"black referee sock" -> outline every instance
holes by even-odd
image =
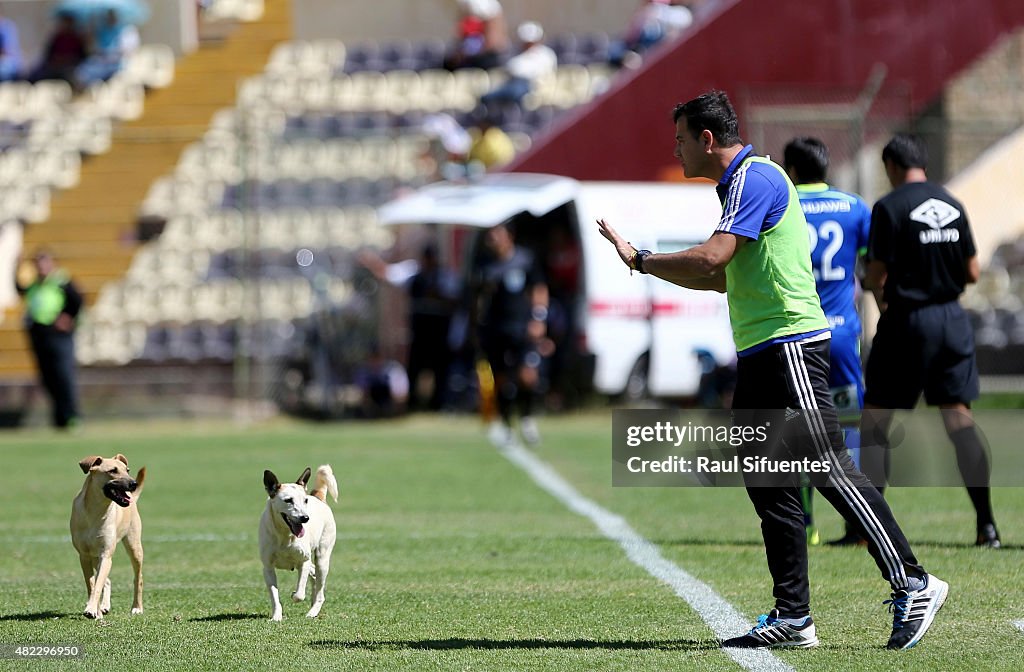
[[[969,496],[976,511],[978,529],[987,524],[994,524],[990,495],[990,472],[988,458],[975,426],[974,425],[950,432],[949,436],[955,447],[958,466]]]
[[[503,381],[498,385],[497,392],[497,404],[500,415],[506,426],[510,426],[511,424],[515,401],[518,393],[518,387],[513,382],[507,381]]]
[[[525,386],[520,386],[518,400],[521,417],[529,417],[533,415],[536,394],[534,390],[528,388]]]

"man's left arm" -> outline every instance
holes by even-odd
[[[686,250],[676,252],[650,255],[643,262],[643,268],[645,272],[677,285],[693,289],[710,290],[721,292],[726,292],[726,280],[725,269],[746,238],[727,232],[715,232],[705,243]]]
[[[77,288],[72,281],[68,280],[62,287],[64,294],[64,306],[61,312],[54,321],[53,325],[58,331],[65,332],[70,332],[74,330],[75,325],[75,321],[83,305],[83,298]]]
[[[960,245],[964,260],[964,276],[965,283],[969,284],[976,283],[980,276],[980,264],[977,257],[977,251],[971,227],[965,210],[961,204],[963,236],[961,234]]]

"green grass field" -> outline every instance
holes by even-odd
[[[279,420],[255,427],[170,423],[92,425],[72,437],[27,429],[0,436],[6,479],[0,493],[0,643],[84,644],[88,657],[78,661],[0,661],[0,670],[169,670],[734,670],[740,667],[718,648],[714,634],[681,598],[627,559],[619,546],[545,492],[486,443],[479,422],[472,418],[417,417],[393,422],[316,425]],[[973,514],[963,488],[892,490],[888,497],[926,568],[951,583],[950,599],[926,638],[913,651],[884,651],[891,621],[882,603],[889,593],[863,549],[811,548],[812,605],[822,645],[818,649],[777,654],[796,670],[1018,670],[1024,662],[1024,634],[1011,623],[1024,618],[1024,489],[1000,488],[993,495],[1006,549],[994,552],[973,549]],[[752,621],[772,604],[758,525],[744,491],[737,489],[613,489],[610,485],[611,412],[543,419],[544,445],[535,451],[586,496],[623,517],[669,559],[708,584]],[[285,602],[285,622],[272,624],[257,549],[257,524],[266,499],[261,472],[270,467],[284,480],[327,461],[333,465],[342,491],[335,509],[339,534],[321,618],[305,620],[306,606]],[[102,623],[81,616],[86,597],[78,562],[67,533],[71,502],[84,480],[76,462],[88,454],[126,454],[134,471],[145,464],[149,473],[140,504],[145,530],[145,615],[129,617],[131,570],[125,552],[118,548],[113,569],[113,610]],[[819,519],[824,539],[840,535],[842,523],[819,497]],[[284,597],[294,588],[294,573],[278,572]]]

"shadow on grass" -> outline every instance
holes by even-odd
[[[931,541],[915,539],[912,542],[913,547],[929,547],[955,549],[969,549],[984,552],[1000,553],[1002,551],[1015,551],[1024,550],[1024,545],[1016,544],[1007,544],[1003,543],[999,549],[991,549],[978,547],[972,542]]]
[[[721,540],[702,538],[682,538],[678,539],[650,539],[651,543],[660,546],[684,546],[705,547],[709,546],[732,547],[748,547],[763,548],[763,542],[758,539]]]
[[[447,639],[359,641],[325,640],[315,640],[308,643],[309,647],[322,650],[460,650],[468,649],[495,650],[561,649],[580,650],[602,649],[613,650],[648,650],[681,651],[712,650],[721,648],[720,642],[713,640],[662,640],[648,641],[575,639],[571,640],[519,639],[502,640],[484,639],[451,638]]]
[[[38,621],[47,620],[81,614],[74,614],[52,611],[43,611],[41,612],[35,612],[11,614],[4,614],[0,615],[0,621]]]
[[[265,614],[247,613],[224,613],[188,619],[191,622],[215,622],[228,621],[249,620],[264,619],[269,617]]]

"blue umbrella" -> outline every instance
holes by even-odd
[[[119,23],[139,25],[148,20],[150,13],[149,6],[142,0],[61,0],[52,9],[53,15],[72,15],[77,22],[85,24],[105,16],[111,10],[117,14]]]

